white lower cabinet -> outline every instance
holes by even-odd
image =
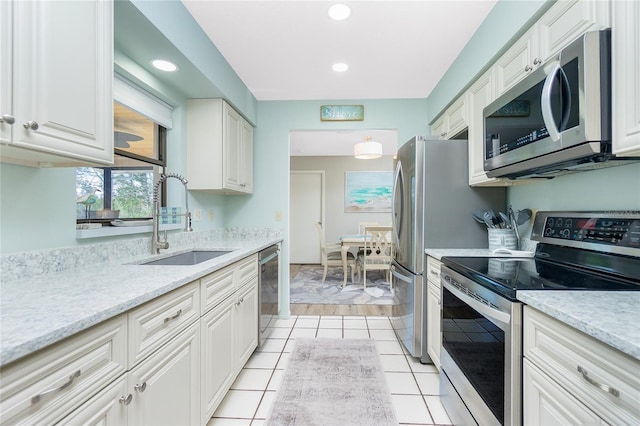
[[[606,424],[603,420],[576,399],[529,361],[525,358],[523,368],[523,400],[525,424],[534,425],[569,425],[588,424],[593,425]]]
[[[128,390],[134,396],[128,406],[128,424],[133,425],[198,425],[200,420],[200,325],[198,321],[178,336],[132,370],[128,376]]]
[[[202,318],[202,326],[201,330],[202,336],[202,377],[201,394],[202,414],[201,423],[204,424],[211,417],[235,378],[235,355],[233,350],[234,332],[234,317],[235,299],[231,297],[221,303]]]
[[[440,274],[441,262],[429,256],[427,258],[427,348],[427,352],[436,367],[440,370],[440,354],[442,345],[441,324],[441,291]]]
[[[84,425],[88,426],[101,425],[105,426],[112,425],[126,425],[128,410],[124,403],[127,393],[127,384],[126,375],[124,375],[96,395],[64,419],[58,424],[62,426],[67,426]]]
[[[257,346],[258,332],[258,302],[257,269],[256,274],[244,282],[242,286],[234,294],[217,305],[202,318],[202,339],[203,343],[202,358],[202,423],[205,424],[215,411],[233,382]],[[236,269],[239,275],[243,265],[239,265]]]
[[[525,425],[570,424],[640,424],[640,361],[629,356],[529,306],[525,306],[523,332],[524,375],[523,380],[523,419]]]
[[[258,332],[258,272],[257,256],[253,255],[104,322],[0,369],[0,424],[125,425],[205,425],[257,346]],[[216,288],[228,296],[223,298],[217,297]]]

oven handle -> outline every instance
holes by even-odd
[[[453,294],[465,303],[480,313],[505,325],[508,326],[511,318],[510,314],[491,307],[480,302],[458,290],[455,286],[451,285],[445,281],[443,276],[442,281],[443,285]]]

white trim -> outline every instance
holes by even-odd
[[[173,127],[172,117],[173,107],[144,90],[140,88],[124,77],[116,73],[114,75],[113,88],[114,100],[141,114],[168,129]]]

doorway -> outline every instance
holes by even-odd
[[[290,176],[290,264],[320,264],[321,260],[320,245],[316,223],[324,223],[325,176],[325,172],[321,170],[295,171],[291,170]]]

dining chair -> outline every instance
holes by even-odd
[[[377,226],[381,225],[377,222],[368,222],[364,221],[366,222],[359,222],[358,227],[359,231],[357,232],[360,234],[364,234],[365,232],[365,227],[370,226]]]
[[[325,244],[324,233],[322,225],[319,221],[316,225],[318,231],[321,249],[322,261],[323,267],[324,265],[322,283],[324,284],[329,266],[334,267],[344,267],[343,260],[343,248],[340,242]],[[344,250],[346,258],[346,263],[347,269],[351,267],[351,279],[352,283],[355,283],[356,258],[354,254],[347,250]],[[343,270],[343,288],[346,284],[346,279],[348,274],[348,270]]]
[[[386,271],[386,278],[389,282],[390,288],[392,288],[391,271],[391,267],[393,255],[393,246],[391,238],[392,230],[392,226],[366,226],[364,232],[364,249],[358,257],[358,267],[363,271],[363,282],[365,290],[366,288],[366,275],[368,270],[377,270]]]

